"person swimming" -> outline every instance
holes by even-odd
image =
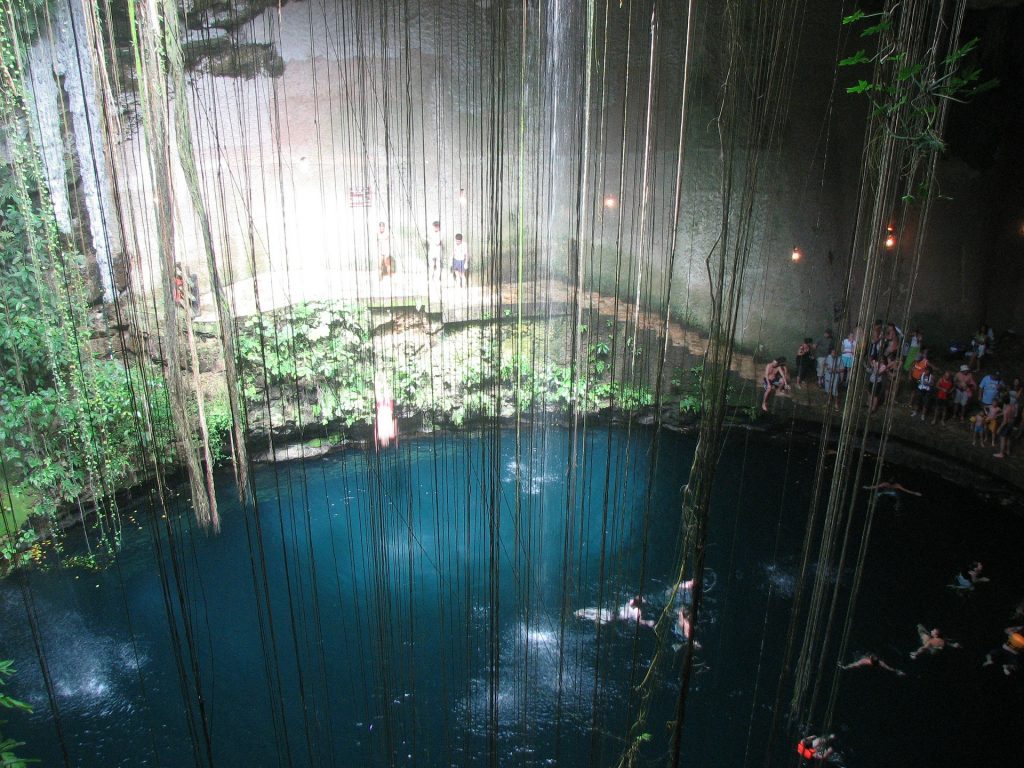
[[[876,485],[864,485],[863,489],[876,491],[876,496],[889,496],[896,497],[900,492],[919,497],[923,496],[920,492],[914,491],[907,488],[891,479],[886,481],[880,482]]]
[[[991,581],[988,577],[982,576],[983,565],[981,562],[975,561],[965,573],[957,573],[954,578],[954,583],[946,585],[948,588],[959,591],[973,591],[976,584]]]
[[[957,648],[961,647],[959,643],[942,637],[939,628],[934,628],[929,630],[922,624],[917,624],[917,631],[922,643],[920,647],[914,651],[910,653],[910,658],[915,659],[924,652],[934,655],[947,647]]]
[[[895,668],[890,666],[873,653],[867,653],[855,661],[845,665],[840,662],[838,666],[840,670],[847,670],[859,668],[864,668],[877,669],[892,672],[899,676],[905,676],[904,672]]]
[[[802,760],[808,762],[816,762],[823,763],[836,755],[833,744],[836,734],[826,734],[822,736],[810,735],[804,737],[798,742],[796,750]]]
[[[574,611],[574,617],[592,621],[598,624],[607,624],[616,621],[633,621],[640,625],[652,628],[656,625],[655,621],[643,618],[642,608],[644,601],[641,596],[635,596],[622,606],[614,610],[599,608],[584,608]]]

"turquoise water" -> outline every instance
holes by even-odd
[[[8,689],[37,708],[30,718],[13,714],[5,731],[29,743],[21,751],[56,766],[64,762],[25,607],[33,609],[71,766],[468,765],[615,765],[638,700],[631,692],[647,669],[657,644],[651,630],[618,621],[601,629],[572,615],[578,608],[613,608],[642,592],[650,619],[664,602],[677,540],[678,496],[692,458],[693,440],[663,432],[656,448],[652,431],[612,431],[602,427],[577,434],[552,429],[516,437],[509,431],[422,438],[381,455],[361,451],[260,469],[256,477],[258,509],[242,513],[224,477],[220,499],[224,531],[212,537],[191,529],[180,497],[163,520],[144,499],[135,517],[157,521],[130,528],[117,568],[42,572],[0,585],[0,657],[13,657],[20,672]],[[857,651],[872,650],[909,673],[905,680],[858,671],[845,673],[836,715],[848,765],[974,765],[987,748],[1012,765],[1021,753],[1021,683],[980,670],[980,660],[1006,624],[1024,578],[1020,563],[1021,520],[1008,510],[941,481],[906,472],[900,481],[927,491],[925,499],[883,500],[852,638]],[[684,749],[689,765],[720,766],[791,763],[793,733],[766,747],[815,460],[814,449],[740,434],[731,437],[720,463],[708,557],[710,571]],[[654,689],[644,758],[663,763],[681,653],[670,651]],[[909,662],[917,621],[940,625],[966,647],[933,659]],[[994,582],[964,598],[943,587],[956,571],[975,556],[984,560]],[[960,735],[965,728],[982,737],[982,747]]]

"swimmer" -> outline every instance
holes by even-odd
[[[835,738],[835,734],[827,734],[822,736],[810,735],[804,737],[797,743],[797,752],[804,761],[816,761],[823,762],[832,757],[835,752],[832,743]]]
[[[966,576],[962,573],[958,573],[954,578],[954,583],[947,585],[948,588],[959,591],[973,591],[976,584],[990,581],[989,578],[981,575],[983,568],[982,563],[975,561],[967,571]]]
[[[855,661],[847,665],[839,664],[839,670],[847,670],[864,667],[883,670],[892,672],[901,677],[905,676],[904,672],[888,665],[876,655],[872,653],[868,653]]]
[[[874,485],[864,485],[863,489],[876,491],[876,496],[885,495],[894,495],[898,492],[920,497],[923,495],[921,493],[909,489],[897,482],[889,481],[884,481]]]
[[[941,635],[939,628],[934,628],[929,631],[923,624],[917,624],[917,630],[922,644],[918,649],[910,653],[910,658],[915,659],[920,655],[926,651],[932,655],[936,654],[946,647],[958,648],[962,647],[957,642],[945,639]]]
[[[643,598],[639,596],[630,599],[625,605],[613,610],[594,608],[584,608],[574,611],[574,617],[593,621],[598,624],[607,624],[617,620],[628,621],[634,621],[640,624],[651,628],[655,627],[656,621],[644,619],[642,613]]]
[[[617,614],[618,619],[626,621],[634,621],[640,624],[651,628],[655,627],[655,621],[644,619],[642,615],[642,608],[643,600],[641,596],[636,596],[628,601],[625,605],[618,609]]]
[[[1020,651],[1024,648],[1024,625],[1008,627],[1003,631],[1007,634],[1007,640],[998,648],[987,653],[981,667],[988,667],[998,662],[1004,675],[1008,676],[1021,670],[1021,663]]]
[[[687,642],[692,642],[695,649],[701,649],[701,644],[697,641],[692,639],[693,631],[691,614],[686,606],[681,606],[677,613],[677,627],[680,633]]]

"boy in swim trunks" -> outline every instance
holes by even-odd
[[[463,239],[463,234],[455,234],[455,243],[452,255],[452,263],[451,268],[453,276],[461,287],[465,287],[466,281],[466,275],[468,267],[468,248]]]
[[[771,397],[778,391],[784,391],[788,386],[786,375],[786,357],[780,357],[773,360],[767,364],[764,370],[763,382],[764,394],[762,405],[762,411],[769,412],[768,404]]]

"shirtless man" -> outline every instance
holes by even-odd
[[[916,650],[910,653],[910,658],[915,659],[920,655],[926,651],[932,655],[936,654],[946,647],[960,648],[959,643],[945,639],[941,635],[939,628],[934,628],[930,631],[922,624],[918,624],[917,629],[922,645]]]
[[[764,395],[762,403],[762,410],[766,412],[769,410],[768,405],[770,398],[778,391],[783,391],[788,388],[788,383],[786,375],[786,357],[780,357],[774,359],[765,366],[763,380]]]
[[[954,377],[954,385],[955,389],[954,398],[954,415],[959,417],[960,422],[964,421],[967,408],[972,398],[977,385],[967,365],[961,365],[959,370]]]

